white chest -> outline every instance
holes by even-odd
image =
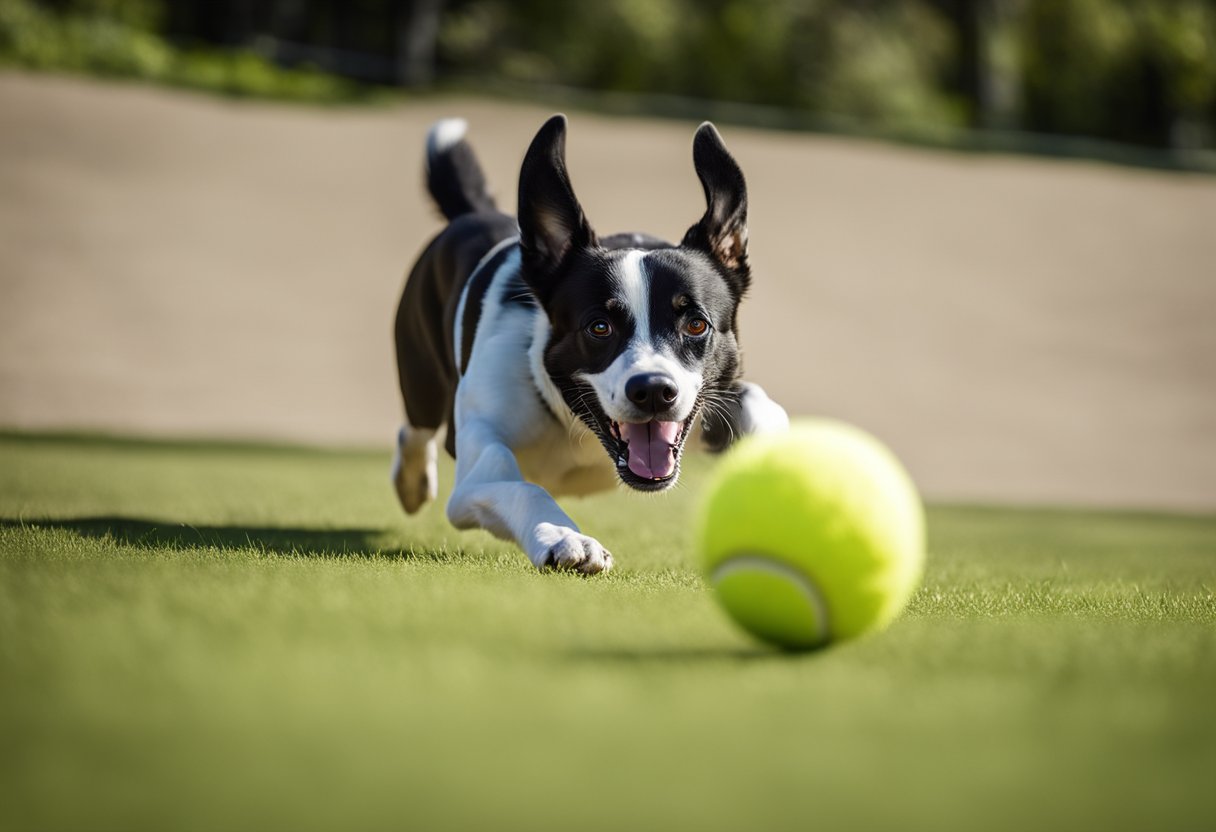
[[[579,496],[612,488],[617,481],[612,461],[600,443],[592,434],[580,429],[573,434],[563,426],[550,420],[551,428],[526,446],[515,449],[516,458],[525,479],[540,486],[556,496],[561,495]]]
[[[487,291],[468,364],[456,394],[457,458],[476,448],[464,448],[461,443],[462,427],[471,420],[490,426],[489,433],[509,448],[524,478],[554,495],[583,495],[611,488],[618,480],[613,461],[598,440],[571,415],[543,367],[543,349],[548,338],[548,319],[531,307],[503,306],[499,281],[511,276],[505,266]]]

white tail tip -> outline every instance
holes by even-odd
[[[463,118],[449,118],[438,121],[430,128],[427,139],[427,151],[428,159],[432,159],[448,150],[462,140],[467,132],[468,124]]]

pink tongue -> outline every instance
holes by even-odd
[[[681,426],[680,422],[669,422],[653,421],[640,424],[626,423],[621,425],[624,438],[628,447],[628,467],[637,476],[654,480],[669,477],[675,469],[674,447],[678,439]]]

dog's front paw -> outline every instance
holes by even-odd
[[[609,571],[613,565],[612,555],[595,539],[568,529],[563,529],[559,538],[549,546],[540,564],[541,568],[548,568],[577,571],[586,574],[592,574]]]
[[[789,427],[789,418],[785,410],[770,398],[759,385],[748,382],[738,382],[733,389],[721,395],[714,407],[706,409],[701,418],[701,432],[703,447],[712,453],[720,453],[743,437],[756,433],[786,431]]]
[[[759,385],[748,382],[740,383],[741,396],[740,429],[746,435],[769,432],[783,432],[789,430],[790,422],[787,412],[778,404],[771,399]]]

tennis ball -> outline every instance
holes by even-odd
[[[744,439],[727,453],[714,474],[702,503],[697,546],[718,601],[739,625],[761,639],[788,649],[808,649],[884,628],[903,608],[921,578],[924,560],[924,522],[922,506],[914,485],[894,455],[870,435],[854,427],[830,420],[797,420],[786,433],[761,434]]]

